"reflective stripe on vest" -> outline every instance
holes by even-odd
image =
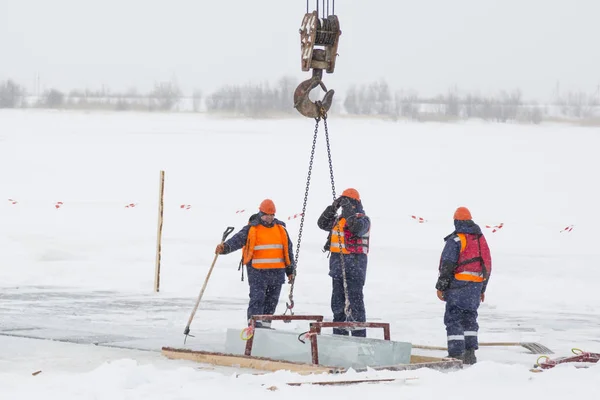
[[[254,250],[258,250],[273,249],[283,249],[283,245],[279,244],[274,244],[272,245],[260,245],[254,246]]]
[[[483,273],[479,273],[475,272],[465,271],[466,272],[456,273],[455,275],[455,279],[462,281],[483,282]]]
[[[275,259],[270,259],[264,258],[262,259],[256,258],[252,260],[252,264],[254,265],[261,264],[270,264],[283,263],[283,258]],[[280,268],[278,267],[262,267],[265,268]]]

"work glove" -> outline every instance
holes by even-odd
[[[340,207],[344,207],[345,205],[349,204],[349,200],[344,196],[341,196],[339,197],[333,201],[332,205],[333,209],[337,211]]]
[[[225,245],[222,243],[221,243],[217,245],[215,250],[215,254],[221,254],[223,253],[225,249]]]
[[[294,265],[289,265],[285,267],[285,272],[288,278],[288,283],[292,283],[294,281],[296,274],[296,269]]]
[[[449,279],[442,278],[440,277],[437,282],[435,287],[436,287],[437,290],[443,292],[448,288],[450,283]]]
[[[349,201],[347,203],[342,206],[342,210],[341,217],[346,219],[346,220],[351,216],[355,215],[356,213],[355,208],[351,205]]]

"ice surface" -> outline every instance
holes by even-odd
[[[209,392],[258,400],[274,394],[289,399],[394,397],[419,400],[438,398],[499,400],[542,397],[546,400],[586,399],[600,391],[600,364],[585,370],[566,365],[533,376],[529,370],[539,357],[520,347],[484,347],[478,351],[479,364],[454,374],[423,369],[402,373],[378,372],[377,377],[419,378],[408,382],[366,386],[290,388],[284,382],[316,379],[286,372],[253,376],[228,368],[224,375],[206,369],[212,366],[168,360],[159,353],[162,346],[223,352],[227,328],[245,324],[248,301],[248,281],[241,282],[238,270],[239,253],[219,257],[191,326],[192,337],[183,345],[183,331],[214,257],[214,249],[227,225],[240,229],[265,197],[272,197],[293,239],[298,237],[299,219],[286,219],[301,211],[314,122],[293,118],[282,120],[221,119],[187,114],[110,113],[28,110],[0,110],[0,251],[0,399],[192,399]],[[346,187],[357,187],[373,223],[372,244],[364,294],[368,320],[390,322],[392,339],[426,345],[445,346],[444,304],[437,299],[434,287],[443,237],[453,230],[451,218],[455,206],[468,205],[481,226],[505,223],[495,234],[484,228],[494,256],[494,270],[485,301],[479,310],[480,341],[539,341],[560,356],[570,355],[573,347],[600,352],[600,305],[596,290],[600,280],[598,236],[600,192],[596,175],[600,168],[598,129],[548,124],[537,126],[486,123],[426,124],[330,117],[328,121],[338,193]],[[331,283],[327,255],[321,251],[326,235],[314,223],[331,198],[325,143],[319,138],[306,214],[295,292],[295,312],[330,316]],[[164,226],[160,293],[153,293],[157,216],[158,170],[166,169]],[[283,313],[289,285],[285,285],[276,313]],[[442,357],[446,352],[415,349],[414,353]],[[337,378],[372,377],[374,373],[354,373]],[[273,394],[262,385],[276,385],[281,391]],[[428,221],[419,225],[410,215],[420,215]],[[574,224],[573,232],[561,233],[563,227]],[[308,329],[290,324],[298,334]],[[31,340],[10,335],[54,340]]]

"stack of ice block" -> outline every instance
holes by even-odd
[[[355,369],[369,367],[388,366],[400,364],[409,364],[412,345],[410,343],[387,340],[336,335],[320,334],[317,339],[319,360],[320,365]],[[298,340],[300,333],[282,330],[261,329],[255,329],[251,355],[279,360],[308,363],[312,363],[310,339],[303,343]],[[246,342],[240,338],[241,329],[228,329],[226,339],[225,352],[232,354],[244,354]]]

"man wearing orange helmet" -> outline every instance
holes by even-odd
[[[454,214],[454,232],[444,238],[445,245],[440,258],[439,275],[436,285],[438,299],[446,302],[444,321],[447,333],[448,353],[449,357],[460,359],[466,364],[475,364],[477,360],[475,354],[478,347],[478,332],[479,326],[477,321],[479,304],[485,300],[485,293],[491,272],[492,267],[490,251],[486,240],[479,226],[473,222],[470,211],[465,207],[458,207]]]
[[[317,223],[319,227],[329,233],[324,249],[330,251],[329,274],[332,279],[332,289],[331,306],[334,322],[343,322],[347,321],[366,322],[366,314],[364,302],[363,289],[365,283],[369,245],[370,219],[365,214],[358,191],[352,188],[348,188],[329,206],[324,210]],[[366,329],[352,329],[352,336],[366,337]],[[333,328],[333,334],[348,335],[348,331],[345,329]],[[341,207],[341,213],[338,217],[337,212]]]
[[[251,216],[248,224],[226,242],[217,245],[215,254],[227,254],[243,248],[243,263],[247,268],[249,287],[249,303],[247,311],[248,322],[253,315],[274,315],[278,302],[286,274],[290,284],[295,276],[292,245],[284,223],[275,218],[276,207],[271,199],[265,199],[260,205],[258,213]],[[270,328],[271,321],[256,321],[256,328]]]

